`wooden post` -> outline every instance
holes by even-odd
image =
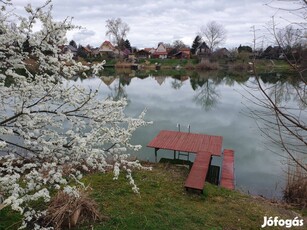
[[[174,150],[174,161],[176,158],[176,150]]]
[[[155,148],[155,163],[157,163],[157,154],[158,148]]]
[[[210,168],[212,160],[212,155],[211,155],[209,164],[209,168]]]

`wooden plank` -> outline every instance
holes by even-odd
[[[221,179],[220,185],[225,188],[233,190],[235,188],[234,181],[234,150],[226,149],[225,148],[223,155],[224,155],[223,158],[222,168]]]
[[[193,140],[193,135],[190,133],[189,132],[186,136],[186,138],[184,146],[182,146],[183,151],[182,149],[182,151],[187,152],[193,152],[191,151],[195,148]]]
[[[206,177],[207,175],[211,157],[211,153],[207,152],[198,152],[192,167],[185,183],[185,188],[188,189],[193,189],[203,191],[204,186]]]
[[[190,146],[187,139],[188,139],[189,135],[189,133],[185,133],[181,132],[180,134],[180,138],[178,142],[177,148],[181,150],[179,151],[187,152],[188,149],[190,149]]]
[[[161,131],[160,136],[159,142],[160,148],[164,148],[163,149],[167,147],[168,142],[172,141],[171,140],[171,138],[168,133],[169,132],[163,131]]]
[[[171,135],[171,136],[173,140],[169,142],[169,144],[168,148],[172,148],[173,150],[177,150],[178,148],[176,147],[178,142],[178,140],[180,137],[179,133],[178,132],[172,133],[174,132],[170,132],[169,135]]]
[[[220,156],[222,152],[222,137],[220,136],[212,136],[210,137],[209,150],[213,155]]]
[[[201,148],[201,145],[204,137],[203,135],[201,139],[199,139],[197,134],[193,134],[194,142],[193,140],[194,144],[194,148],[198,151],[199,151],[203,150]]]
[[[158,134],[147,146],[149,147],[162,149],[173,150],[179,151],[186,152],[196,153],[200,151],[208,151],[215,155],[220,155],[222,148],[222,136],[211,136],[203,134],[199,134],[183,132],[165,130],[161,130]]]
[[[202,138],[201,135],[197,134],[190,134],[189,143],[189,147],[188,152],[192,152],[195,153],[199,151],[198,145],[199,141],[200,143]]]
[[[199,151],[209,151],[210,137],[209,135],[204,135],[202,139],[201,144],[199,149],[201,150]]]

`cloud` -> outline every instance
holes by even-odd
[[[82,29],[72,35],[73,40],[78,40],[79,43],[86,45],[86,44],[90,44],[93,39],[95,38],[96,32],[92,30],[84,29]]]
[[[255,26],[260,36],[268,31],[264,27],[273,15],[279,15],[278,19],[284,16],[289,17],[287,12],[266,6],[267,0],[252,0],[248,1],[236,0],[229,1],[225,0],[216,1],[212,0],[141,0],[128,0],[124,1],[118,0],[106,0],[102,1],[98,0],[77,0],[73,1],[53,0],[53,15],[56,20],[64,20],[68,15],[74,18],[73,22],[87,29],[78,30],[68,33],[68,40],[74,39],[78,43],[85,45],[89,43],[93,46],[99,46],[103,41],[109,39],[106,35],[106,20],[119,17],[131,27],[127,37],[132,45],[139,48],[150,47],[156,47],[159,42],[171,43],[175,40],[183,40],[187,45],[191,45],[201,26],[212,20],[216,21],[224,25],[227,31],[226,47],[232,47],[241,45],[250,45],[253,40],[253,34],[250,27]],[[15,0],[18,12],[22,11],[22,6],[27,3],[23,0]],[[45,0],[31,0],[31,4],[35,6],[39,6],[43,4]],[[284,20],[280,20],[280,26],[289,23]]]

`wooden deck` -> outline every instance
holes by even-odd
[[[225,149],[223,155],[224,155],[223,158],[222,169],[220,185],[225,188],[233,190],[235,188],[234,179],[234,151],[229,149]]]
[[[223,140],[222,136],[214,136],[203,134],[199,134],[183,132],[163,130],[146,146],[157,149],[162,149],[178,151],[194,153],[206,151],[211,153],[213,155],[220,156],[222,151],[222,140]]]
[[[157,152],[159,149],[174,150],[174,158],[177,151],[193,153],[196,153],[196,157],[187,179],[185,183],[185,188],[188,190],[192,189],[195,190],[203,191],[204,186],[209,167],[210,167],[211,161],[212,156],[221,156],[222,148],[222,142],[223,138],[220,136],[215,136],[203,134],[199,134],[166,130],[162,130],[147,146],[148,147],[155,148],[155,159],[157,163]],[[223,167],[221,182],[220,184],[225,188],[234,189],[234,170],[233,168],[234,164],[233,160],[234,158],[234,154],[233,150],[224,150],[224,159],[222,169]]]
[[[204,188],[205,180],[207,175],[211,160],[211,153],[209,152],[198,152],[195,159],[187,179],[185,183],[185,187],[188,191],[188,189],[199,190],[202,194]]]

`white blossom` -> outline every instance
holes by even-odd
[[[133,132],[139,127],[149,123],[144,120],[145,110],[136,118],[127,117],[124,112],[127,101],[123,99],[115,101],[110,98],[103,100],[98,97],[98,92],[71,83],[69,79],[79,74],[85,76],[89,68],[74,60],[71,54],[62,54],[60,47],[66,43],[66,31],[76,28],[69,20],[58,22],[53,21],[50,10],[44,11],[50,1],[45,4],[39,11],[34,10],[30,4],[25,7],[28,17],[17,17],[13,12],[14,7],[0,12],[0,41],[0,149],[10,154],[0,157],[0,192],[3,197],[3,203],[22,214],[23,220],[20,229],[27,228],[27,224],[36,220],[45,214],[44,210],[34,210],[31,205],[35,200],[41,200],[47,203],[50,201],[50,190],[54,189],[61,190],[72,196],[79,197],[78,186],[84,186],[81,181],[82,173],[97,170],[104,172],[113,168],[114,179],[117,179],[121,170],[126,171],[128,181],[131,185],[134,192],[139,192],[131,173],[131,168],[144,169],[139,162],[129,160],[129,153],[140,149],[141,145],[132,145],[130,142]],[[92,73],[97,74],[103,66],[104,62],[93,66]],[[11,25],[10,21],[17,21],[15,30]],[[34,229],[46,229],[36,224]],[[40,29],[36,32],[36,24]]]
[[[0,148],[2,148],[6,147],[7,143],[4,141],[0,141]]]

